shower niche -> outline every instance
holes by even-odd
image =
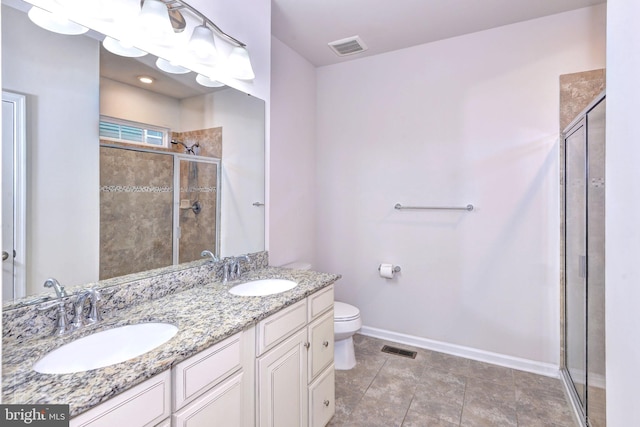
[[[103,143],[100,149],[100,280],[200,259],[200,252],[206,249],[219,255],[220,216],[219,205],[220,159],[189,154],[167,152]]]

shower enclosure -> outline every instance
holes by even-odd
[[[605,96],[601,95],[564,131],[565,167],[565,181],[564,292],[564,363],[562,374],[583,425],[598,427],[605,426],[605,319],[604,315],[605,259],[605,104]]]
[[[205,249],[219,254],[219,203],[220,159],[111,145],[101,145],[100,152],[100,280],[200,259],[200,252]]]

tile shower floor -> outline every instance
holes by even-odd
[[[336,414],[328,425],[332,427],[427,427],[478,426],[497,427],[508,426],[573,427],[577,426],[560,380],[431,351],[393,343],[357,334],[354,338],[357,362],[357,367],[348,371],[336,371]],[[380,352],[384,343],[418,352],[416,358],[412,359]]]

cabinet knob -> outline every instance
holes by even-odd
[[[330,403],[330,401],[328,400],[324,400],[324,402],[323,402],[326,407],[328,407]]]
[[[305,348],[308,349],[310,348],[310,344],[309,342],[305,342],[304,345]]]
[[[329,342],[328,341],[324,341],[322,345],[325,347],[328,347],[329,346]]]

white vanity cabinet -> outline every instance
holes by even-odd
[[[174,366],[172,370],[173,390],[173,402],[172,427],[208,427],[213,426],[236,427],[242,427],[243,421],[243,398],[242,343],[242,334],[238,333],[218,343],[212,347]]]
[[[333,331],[333,286],[330,286],[261,321],[257,326],[256,371],[257,393],[257,427],[318,427],[325,426],[331,418],[335,410],[334,400]]]
[[[252,326],[177,364],[168,370],[71,419],[71,427],[275,427],[324,427],[335,413],[334,369],[333,286],[329,286],[278,312]]]

